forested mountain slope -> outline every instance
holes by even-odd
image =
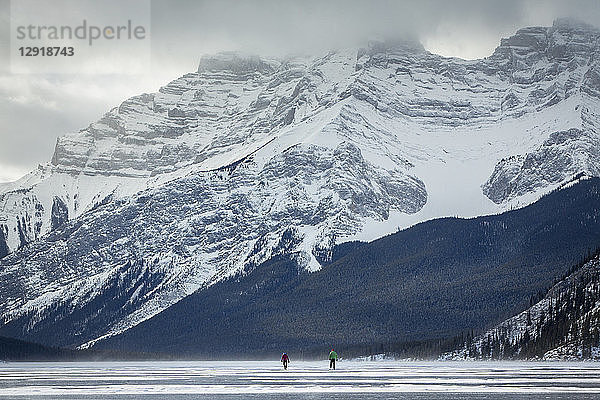
[[[600,249],[583,262],[575,266],[570,273],[553,286],[544,297],[529,308],[481,335],[467,340],[461,349],[445,355],[445,358],[490,359],[552,359],[567,360],[600,359]]]

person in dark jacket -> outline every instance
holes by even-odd
[[[283,353],[281,357],[281,362],[283,363],[283,367],[286,371],[289,361],[289,355],[288,357],[287,353]]]
[[[330,365],[329,368],[335,370],[336,366],[335,368],[336,361],[338,357],[337,353],[336,353],[333,348],[329,354]]]

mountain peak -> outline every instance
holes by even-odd
[[[554,21],[552,27],[537,26],[521,28],[513,35],[507,38],[502,38],[499,46],[495,50],[494,55],[510,62],[513,67],[522,68],[529,68],[540,59],[545,58],[559,62],[568,61],[575,57],[584,60],[589,60],[592,54],[598,51],[596,43],[600,36],[599,29],[580,20],[569,18],[559,18]]]
[[[552,27],[556,29],[563,30],[565,29],[570,30],[578,29],[579,30],[583,30],[598,31],[598,28],[579,19],[570,17],[561,17],[563,18],[558,18],[553,21]]]
[[[373,40],[369,42],[367,47],[359,51],[370,55],[392,51],[404,51],[416,53],[426,52],[421,42],[417,38],[411,37],[392,40]]]
[[[198,72],[200,73],[204,72],[227,71],[237,74],[254,73],[254,72],[263,73],[270,73],[273,69],[272,65],[258,56],[229,51],[231,52],[222,52],[212,55],[206,55],[202,57],[199,63]]]

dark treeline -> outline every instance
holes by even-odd
[[[11,361],[45,361],[61,359],[62,360],[75,360],[77,357],[77,351],[69,350],[53,347],[49,347],[38,344],[5,337],[0,337],[0,360]]]
[[[283,346],[280,351],[254,351],[250,349],[246,352],[235,352],[223,351],[215,352],[209,351],[192,354],[180,354],[175,358],[179,360],[241,360],[245,361],[264,360],[278,360],[283,352],[287,352],[291,361],[310,361],[327,359],[329,352],[333,347],[341,359],[346,360],[381,355],[392,358],[401,359],[430,360],[436,360],[442,355],[458,348],[473,338],[473,333],[466,333],[449,338],[391,343],[349,344],[343,344],[330,347],[324,346],[301,348],[295,348],[291,351]]]
[[[146,360],[159,359],[170,360],[174,358],[170,356],[162,354],[136,353],[130,352],[111,351],[85,350],[78,350],[47,346],[36,343],[0,336],[0,360],[7,361],[98,361],[121,360]]]
[[[345,359],[355,358],[383,354],[388,357],[400,359],[417,359],[421,360],[436,359],[443,354],[452,351],[458,347],[471,337],[471,333],[454,336],[450,338],[392,343],[375,343],[367,345],[343,345],[336,348],[337,353]]]

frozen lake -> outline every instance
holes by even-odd
[[[180,362],[10,363],[0,364],[0,399],[134,399],[393,399],[585,399],[600,398],[600,363],[588,363],[428,362],[366,362],[340,361],[336,371],[329,371],[327,362],[296,362],[292,359],[289,369],[285,372],[279,362]]]

